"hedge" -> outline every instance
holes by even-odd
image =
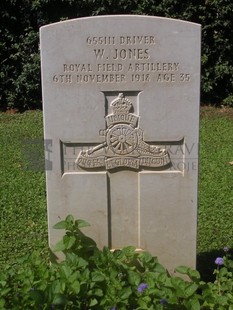
[[[214,105],[223,105],[233,106],[233,61],[232,52],[233,48],[232,31],[232,22],[233,2],[229,0],[189,0],[185,1],[179,0],[120,0],[116,2],[111,0],[8,0],[2,0],[0,12],[1,23],[0,34],[0,53],[1,57],[0,78],[0,110],[11,109],[16,109],[20,110],[41,108],[40,62],[39,53],[39,27],[51,23],[72,18],[111,14],[141,14],[181,19],[202,24],[202,86],[201,99],[202,103],[210,103]]]

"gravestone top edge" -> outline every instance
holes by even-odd
[[[201,28],[201,24],[188,21],[179,19],[170,18],[158,16],[149,16],[132,14],[122,14],[120,15],[103,15],[99,16],[83,17],[66,20],[53,23],[46,25],[40,27],[40,31],[41,31],[47,28],[55,27],[59,25],[64,25],[69,23],[80,22],[84,22],[98,20],[103,19],[101,20],[111,19],[109,20],[120,19],[129,19],[133,20],[138,19],[142,19],[140,20],[146,19],[152,21],[152,20],[157,21],[164,21],[171,22],[184,23],[185,25],[189,25],[193,27],[196,27]]]

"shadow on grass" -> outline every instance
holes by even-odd
[[[222,249],[218,250],[213,250],[209,252],[203,252],[198,254],[197,257],[197,269],[201,275],[202,280],[206,281],[207,282],[213,282],[215,279],[215,275],[213,275],[214,270],[218,267],[217,266],[215,263],[216,258],[226,256],[226,254]],[[232,257],[232,252],[228,252],[229,255],[230,253]]]

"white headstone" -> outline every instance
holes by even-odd
[[[196,254],[197,199],[200,72],[200,25],[184,21],[155,17],[125,15],[82,18],[52,24],[41,28],[41,46],[44,123],[45,139],[52,142],[50,158],[52,169],[46,171],[49,230],[49,242],[51,247],[62,237],[52,226],[70,213],[76,218],[87,220],[92,226],[84,231],[94,239],[100,247],[107,245],[113,249],[133,244],[139,250],[146,250],[157,256],[161,262],[171,271],[178,265],[187,265],[195,268]]]

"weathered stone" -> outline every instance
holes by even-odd
[[[52,139],[52,152],[49,157],[52,162],[52,170],[47,171],[47,187],[49,230],[49,243],[52,248],[61,236],[52,226],[69,214],[88,221],[92,225],[85,232],[95,239],[100,247],[107,245],[113,249],[133,244],[137,249],[150,251],[154,255],[171,271],[178,265],[187,265],[195,268],[196,249],[197,201],[198,151],[200,64],[200,25],[183,21],[156,17],[136,16],[121,16],[117,15],[76,19],[41,27],[41,49],[45,139]]]

